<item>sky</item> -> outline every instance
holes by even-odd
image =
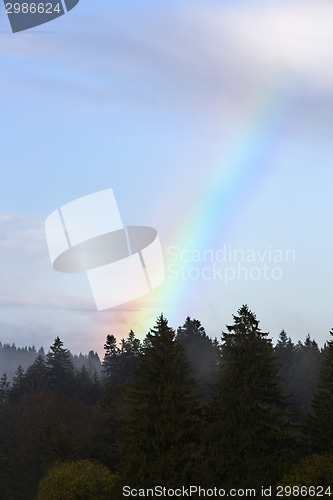
[[[0,341],[49,348],[57,334],[72,352],[102,351],[107,333],[122,339],[132,329],[141,340],[162,312],[175,329],[189,316],[199,319],[209,335],[219,338],[242,304],[248,304],[274,342],[283,328],[296,343],[309,333],[321,346],[328,340],[333,321],[331,310],[332,255],[333,113],[333,4],[327,0],[156,1],[102,0],[98,4],[84,0],[64,16],[36,28],[13,34],[1,5],[0,24],[1,175],[0,192]],[[166,278],[158,288],[138,299],[105,311],[97,311],[86,274],[63,274],[52,269],[45,237],[45,220],[51,212],[76,199],[112,187],[124,225],[147,225],[157,229],[164,254]]]

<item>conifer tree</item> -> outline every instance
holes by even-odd
[[[7,399],[10,388],[10,383],[8,380],[7,374],[5,373],[4,373],[0,380],[0,403],[4,403]]]
[[[128,381],[131,376],[131,374],[138,366],[141,350],[141,344],[140,340],[135,337],[135,333],[131,329],[126,340],[122,338],[119,354],[119,360],[120,374],[122,381]]]
[[[323,361],[318,390],[313,397],[311,412],[308,417],[305,429],[307,440],[312,452],[325,452],[332,451],[333,447],[333,340],[329,340],[326,345],[325,356]],[[333,338],[333,329],[331,329],[330,334]]]
[[[24,391],[24,383],[25,379],[24,375],[24,371],[21,365],[19,365],[15,372],[15,374],[12,381],[12,385],[10,391],[10,397],[12,400],[16,400],[20,398],[23,395]]]
[[[207,395],[209,392],[209,386],[212,382],[212,373],[217,361],[217,347],[215,343],[206,333],[204,328],[198,320],[187,317],[183,326],[178,328],[176,339],[183,345],[185,354],[186,354],[194,370],[194,378],[199,381],[197,392],[202,395]]]
[[[285,409],[286,405],[278,375],[279,368],[275,361],[271,340],[266,338],[268,334],[261,331],[255,315],[244,305],[238,311],[238,316],[233,315],[234,324],[227,327],[227,333],[222,333],[221,359],[218,366],[216,391],[211,410],[211,425],[209,453],[214,482],[225,487],[254,488],[274,483],[275,479],[281,477],[289,452],[289,416]]]
[[[68,394],[70,394],[73,390],[73,383],[74,379],[73,366],[69,351],[63,347],[63,343],[58,336],[57,336],[53,344],[50,348],[50,351],[47,355],[47,365],[49,372],[49,377],[52,390],[53,389],[60,390]]]
[[[197,426],[198,412],[196,399],[191,396],[193,384],[190,366],[183,352],[182,346],[175,339],[175,331],[168,326],[168,320],[161,315],[157,320],[156,328],[150,330],[145,350],[135,374],[137,379],[126,387],[125,400],[127,411],[121,427],[119,442],[121,461],[119,469],[123,479],[139,486],[152,486],[158,484],[172,487],[189,484],[191,473],[195,474],[197,457],[196,442],[199,437]]]
[[[297,407],[293,404],[294,398],[293,400],[294,379],[295,363],[297,356],[297,351],[291,339],[283,329],[279,335],[279,339],[276,344],[274,350],[279,366],[279,374],[281,378],[281,386],[286,394],[291,395],[290,402],[290,409],[295,415],[297,412]]]
[[[119,349],[117,346],[117,341],[114,335],[107,335],[106,342],[104,346],[105,353],[104,358],[102,365],[103,367],[103,371],[106,372],[108,378],[111,379],[111,377],[118,378],[118,359]]]
[[[130,330],[127,339],[122,339],[120,349],[117,344],[116,338],[112,335],[108,335],[104,346],[105,352],[103,363],[104,371],[107,373],[108,381],[116,385],[122,385],[127,381],[130,376],[132,371],[136,369],[138,365],[139,358],[141,351],[141,344],[140,340],[136,338],[133,330]]]
[[[91,349],[88,354],[88,361],[87,366],[89,373],[93,375],[96,373],[97,375],[100,373],[101,369],[101,364],[100,359],[97,352],[92,351]]]
[[[318,388],[318,384],[320,375],[320,370],[322,355],[316,342],[309,337],[311,336],[307,334],[304,345],[300,340],[296,346],[296,347],[290,375],[290,381],[288,388],[293,400],[295,413],[303,424],[305,423],[307,416],[311,408],[311,401]]]
[[[47,367],[42,354],[38,354],[37,358],[32,365],[28,367],[24,378],[25,386],[27,392],[35,392],[39,393],[45,391],[49,388],[49,371]]]

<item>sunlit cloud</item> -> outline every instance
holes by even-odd
[[[105,15],[96,20],[84,14],[76,18],[77,25],[64,23],[62,37],[50,33],[43,44],[39,34],[19,38],[1,48],[3,54],[25,58],[36,64],[56,65],[61,71],[46,72],[44,77],[35,80],[32,73],[28,75],[27,85],[37,86],[42,95],[53,86],[58,95],[62,92],[83,96],[96,102],[107,104],[112,113],[122,101],[133,105],[138,104],[153,107],[164,105],[186,108],[190,112],[215,113],[217,108],[231,112],[235,103],[241,105],[278,79],[293,80],[298,94],[320,94],[320,98],[332,93],[333,68],[330,63],[333,34],[330,21],[333,16],[333,6],[328,0],[267,2],[260,1],[229,3],[191,2],[154,12],[154,21],[145,11],[123,14],[121,26],[108,15],[110,7],[102,4],[100,12],[106,9]]]
[[[231,98],[245,98],[244,93],[248,94],[278,77],[285,75],[300,79],[300,86],[332,93],[333,69],[330,63],[333,34],[330,21],[333,15],[333,5],[326,0],[310,1],[293,0],[275,3],[259,1],[221,4],[196,2],[155,13],[154,21],[143,11],[132,16],[127,12],[121,26],[116,26],[111,17],[105,16],[94,23],[89,16],[79,18],[79,30],[65,31],[61,39],[50,34],[42,45],[38,35],[24,38],[14,43],[19,56],[19,47],[25,50],[21,56],[42,60],[50,59],[67,69],[63,77],[52,75],[52,81],[72,92],[76,91],[95,94],[95,98],[113,101],[114,97],[143,102],[152,106],[168,99],[178,105],[195,106],[200,110],[208,109],[222,101],[226,103]],[[2,51],[13,50],[12,45],[8,48],[2,47]]]

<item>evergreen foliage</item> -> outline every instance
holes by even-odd
[[[49,372],[43,357],[41,354],[39,354],[32,365],[27,369],[23,382],[28,393],[40,393],[47,390],[49,387]]]
[[[103,363],[102,362],[103,369],[109,379],[113,379],[115,381],[119,381],[120,375],[119,362],[118,364],[119,356],[119,349],[117,346],[117,341],[114,335],[107,335],[106,342],[104,346],[105,353]]]
[[[24,371],[21,365],[19,365],[19,366],[15,372],[15,374],[13,378],[11,388],[9,392],[9,396],[13,399],[17,399],[21,397],[24,393],[24,380],[25,376]]]
[[[220,485],[241,488],[269,485],[280,475],[290,457],[289,416],[285,410],[286,402],[283,396],[276,362],[271,341],[266,338],[268,334],[261,331],[255,315],[244,305],[238,311],[238,316],[233,316],[234,324],[227,327],[227,332],[222,334],[221,358],[219,364],[215,396],[211,408],[210,457],[211,455],[210,467],[214,478],[218,478]]]
[[[213,369],[217,361],[217,355],[218,349],[217,344],[217,340],[213,341],[206,333],[204,328],[198,320],[187,317],[183,326],[178,328],[176,339],[183,345],[185,354],[186,354],[194,370],[194,378],[201,382],[197,389],[198,394],[206,395],[210,392],[209,388],[213,381],[212,374]]]
[[[119,442],[121,461],[119,469],[125,482],[129,481],[138,486],[153,486],[157,484],[173,487],[189,483],[196,470],[198,431],[198,412],[196,399],[191,396],[193,385],[191,370],[180,343],[175,340],[175,332],[168,325],[168,321],[161,315],[157,320],[156,327],[148,333],[149,345],[145,350],[136,373],[136,380],[126,387],[125,398],[127,412],[122,423]]]
[[[18,366],[21,366],[25,370],[33,363],[38,354],[34,346],[30,347],[16,347],[15,343],[9,344],[0,342],[0,373],[6,372],[8,380],[12,380],[13,377]]]
[[[68,393],[72,390],[71,384],[73,384],[73,365],[69,351],[63,347],[63,342],[57,336],[52,346],[50,347],[50,351],[47,355],[47,365],[49,372],[49,377],[51,389],[59,390],[63,390]]]
[[[308,438],[308,443],[312,451],[320,452],[328,452],[333,450],[333,340],[328,340],[325,352],[325,356],[323,361],[318,390],[315,394],[312,401],[312,411],[308,417],[306,429],[306,434]],[[333,338],[333,328],[329,333]]]
[[[123,386],[126,381],[131,377],[131,373],[137,368],[142,350],[142,346],[140,340],[136,338],[134,333],[131,329],[126,340],[122,338],[120,347],[117,346],[116,338],[112,335],[108,335],[104,346],[105,354],[103,362],[103,368],[106,374],[107,374],[108,382],[114,385],[119,385]]]
[[[319,349],[317,343],[307,335],[304,344],[299,341],[295,346],[284,330],[282,330],[275,348],[275,352],[280,366],[280,373],[283,388],[286,394],[290,394],[290,408],[294,416],[294,420],[304,423],[311,406],[311,400],[313,395],[317,388],[319,378],[322,353]]]
[[[5,373],[4,373],[0,380],[0,403],[4,403],[7,399],[10,389],[10,383],[8,380],[7,374]]]
[[[112,490],[113,498],[122,498],[121,487],[124,482],[140,487],[151,487],[158,483],[169,488],[192,484],[205,486],[220,485],[224,488],[255,487],[274,483],[290,465],[290,472],[295,472],[293,465],[306,453],[329,452],[325,455],[316,455],[301,463],[313,481],[325,483],[330,476],[330,465],[332,446],[332,339],[322,351],[308,334],[304,342],[293,343],[285,331],[281,332],[274,351],[271,342],[261,330],[254,314],[244,305],[223,334],[221,347],[207,336],[199,321],[188,317],[176,335],[162,315],[155,326],[141,343],[131,331],[117,346],[116,337],[107,336],[103,366],[105,376],[100,380],[101,364],[97,353],[71,355],[58,336],[46,357],[43,348],[18,348],[13,344],[0,344],[0,368],[8,367],[10,375],[6,371],[0,380],[0,500],[36,500],[38,483],[56,461],[98,461],[114,473],[117,469],[122,476]],[[290,391],[295,421],[304,421],[315,391],[311,412],[303,431],[307,449],[298,442],[295,455],[290,430],[295,435],[295,427],[290,428],[285,397]],[[298,476],[295,480],[307,483],[307,477]],[[320,363],[323,358],[324,362],[319,386]]]

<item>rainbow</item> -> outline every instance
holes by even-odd
[[[211,167],[207,169],[207,181],[202,190],[202,195],[180,220],[169,242],[162,242],[162,246],[174,245],[181,249],[199,249],[208,248],[216,242],[216,237],[230,237],[233,219],[245,210],[246,202],[256,192],[256,188],[271,171],[279,136],[284,125],[290,92],[285,86],[278,83],[251,105],[243,115],[242,124],[228,148],[220,151]],[[156,317],[162,312],[169,320],[174,329],[184,322],[187,314],[186,308],[188,289],[191,284],[190,280],[170,280],[166,277],[164,283],[155,291],[135,303],[136,311],[127,315],[125,323],[134,330],[139,338],[143,338],[150,328],[155,324]]]

